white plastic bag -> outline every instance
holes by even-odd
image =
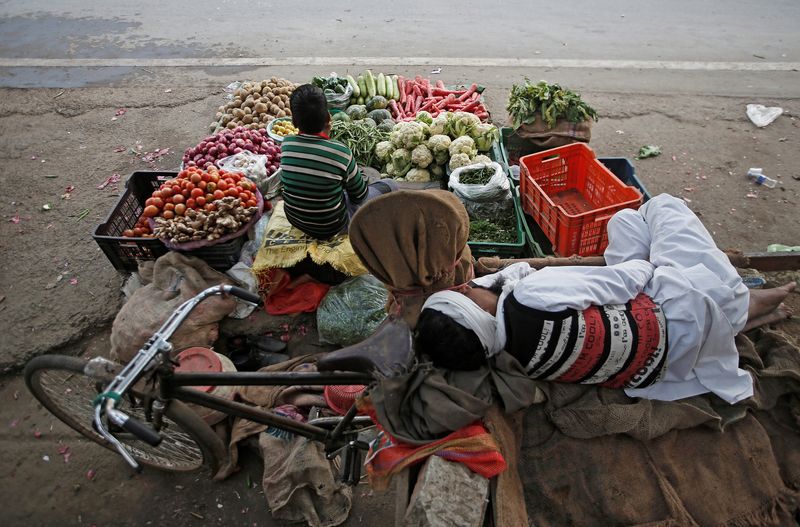
[[[221,169],[230,172],[237,172],[241,173],[258,185],[267,178],[267,169],[266,171],[267,156],[255,154],[249,151],[245,150],[239,153],[217,160],[216,165]]]
[[[250,267],[244,263],[240,262],[231,267],[225,274],[237,281],[239,286],[254,294],[258,294],[258,288],[256,279]],[[257,307],[236,297],[236,306],[233,312],[228,315],[230,318],[243,319],[248,317]]]
[[[508,215],[513,209],[513,197],[511,193],[509,179],[499,163],[493,162],[489,164],[480,163],[457,168],[450,175],[448,186],[453,192],[464,204],[471,219],[482,219],[491,221],[501,216]],[[474,184],[464,184],[460,182],[461,176],[465,171],[479,169],[489,165],[494,169],[494,173],[488,182],[484,185]]]
[[[746,108],[746,112],[749,119],[758,127],[765,127],[771,123],[783,113],[783,109],[779,107],[768,107],[758,104],[748,104]]]

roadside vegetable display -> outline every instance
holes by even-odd
[[[210,127],[213,132],[183,152],[181,171],[150,193],[148,188],[140,198],[140,208],[127,216],[121,235],[126,240],[161,239],[169,249],[187,250],[187,246],[218,243],[246,233],[246,227],[265,205],[268,210],[272,204],[262,198],[265,192],[272,197],[280,192],[279,172],[283,137],[299,133],[291,120],[290,97],[299,83],[276,77],[260,81],[236,82],[228,88],[229,100],[220,106]],[[442,189],[453,172],[463,167],[500,162],[500,132],[491,119],[482,97],[484,88],[476,83],[446,86],[443,81],[366,70],[361,73],[331,74],[313,77],[310,82],[323,90],[331,117],[330,137],[350,147],[359,166],[376,168],[382,177],[412,183],[439,182]],[[549,124],[576,119],[582,122],[596,120],[596,112],[575,93],[547,83],[532,84],[526,79],[525,84],[513,87],[507,105],[513,122],[523,128],[533,121]],[[470,241],[515,243],[517,225],[513,215],[493,222],[475,218]],[[469,171],[461,176],[469,183]]]

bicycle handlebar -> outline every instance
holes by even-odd
[[[234,286],[223,286],[223,290],[228,293],[233,295],[243,300],[258,306],[262,304],[262,300],[260,296],[252,293],[244,289]]]
[[[127,431],[135,435],[140,439],[152,446],[156,447],[161,443],[162,437],[154,430],[140,421],[114,408],[110,408],[105,411],[110,420]]]
[[[197,305],[211,295],[230,294],[255,305],[259,305],[263,302],[259,296],[239,287],[228,285],[217,285],[205,289],[179,306],[115,378],[105,387],[105,391],[94,402],[95,407],[94,420],[98,432],[115,447],[115,448],[134,469],[141,470],[140,466],[119,440],[108,431],[103,422],[103,414],[116,425],[133,434],[140,439],[153,446],[158,446],[162,439],[158,433],[147,425],[115,408],[116,401],[130,388],[151,365],[159,353],[168,353],[173,349],[169,339]]]

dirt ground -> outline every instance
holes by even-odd
[[[244,458],[241,473],[218,485],[199,475],[142,474],[133,477],[116,456],[79,438],[34,403],[17,374],[29,358],[43,353],[98,354],[107,346],[110,324],[121,305],[123,276],[113,268],[92,238],[93,229],[106,218],[119,196],[126,178],[135,170],[176,170],[183,151],[201,139],[223,96],[222,85],[145,85],[123,88],[0,90],[0,177],[5,191],[0,209],[0,372],[5,373],[0,390],[0,441],[6,454],[0,462],[0,491],[5,498],[4,524],[18,525],[278,525],[270,519],[260,487],[260,462],[255,455]],[[736,97],[661,96],[583,92],[602,117],[593,130],[591,145],[599,156],[633,158],[641,145],[658,144],[664,152],[659,157],[635,161],[637,175],[654,195],[665,191],[685,198],[722,247],[761,252],[772,242],[800,246],[800,121],[798,100],[763,101],[784,108],[785,114],[765,129],[757,129],[745,118],[744,107],[753,100]],[[393,514],[392,495],[374,496],[365,484],[356,488],[354,510],[346,525],[374,525],[374,518]],[[488,85],[487,100],[496,121],[501,121],[508,85]],[[765,174],[780,180],[776,189],[755,187],[743,176],[749,167],[763,167]],[[800,324],[794,320],[785,326],[792,334],[800,335]],[[119,174],[122,181],[99,188],[113,174]],[[58,453],[61,446],[70,446],[69,459]],[[789,302],[800,309],[796,293]],[[86,478],[89,470],[97,471],[93,479]]]

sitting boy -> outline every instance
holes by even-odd
[[[348,231],[349,220],[361,204],[372,198],[398,188],[393,181],[380,181],[367,186],[350,149],[342,143],[330,139],[331,120],[325,96],[321,89],[309,84],[298,87],[290,98],[293,124],[300,130],[298,135],[284,137],[281,150],[281,178],[286,216],[292,225],[312,237],[323,240]]]
[[[463,294],[448,290],[434,294],[424,304],[416,328],[416,345],[439,367],[464,370],[473,369],[504,349],[517,359],[531,378],[551,381],[593,384],[625,389],[628,396],[671,401],[711,391],[732,404],[753,395],[752,377],[738,366],[739,356],[733,338],[738,332],[784,319],[791,315],[782,302],[795,288],[795,282],[774,289],[749,291],[724,253],[717,248],[707,230],[683,202],[669,195],[661,195],[644,204],[638,211],[627,209],[615,214],[608,223],[609,246],[605,252],[606,267],[551,267],[536,271],[524,263],[516,263],[494,274],[475,279]]]

